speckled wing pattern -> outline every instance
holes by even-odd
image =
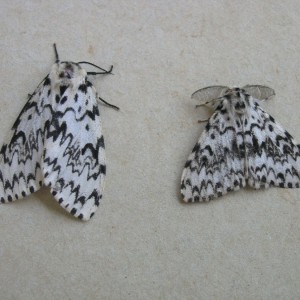
[[[87,79],[87,73],[79,64],[71,62],[57,62],[53,66],[49,75],[44,79],[35,92],[29,99],[12,128],[11,137],[2,147],[0,155],[0,203],[10,202],[24,197],[36,191],[43,185],[49,186],[53,195],[62,207],[76,217],[87,221],[92,217],[98,206],[102,197],[104,179],[106,171],[104,147],[104,140],[102,132],[96,92],[93,86]]]
[[[247,146],[248,176],[248,184],[252,187],[257,189],[263,187],[275,186],[283,188],[300,188],[300,147],[289,133],[268,114],[261,108],[257,102],[251,100],[251,118],[252,122],[248,122],[245,128],[245,142]]]
[[[209,120],[199,140],[189,157],[184,168],[181,181],[181,192],[185,202],[207,201],[225,194],[230,191],[237,190],[246,185],[256,188],[274,186],[291,188],[299,187],[300,179],[300,148],[288,132],[281,127],[278,123],[259,106],[260,99],[255,99],[247,91],[255,91],[255,95],[260,94],[265,99],[275,94],[272,89],[262,86],[247,86],[243,89],[238,88],[222,90],[222,94],[216,98],[214,90],[211,100],[207,95],[207,87],[205,91],[206,103],[216,110]],[[202,90],[198,90],[195,99],[200,99]]]

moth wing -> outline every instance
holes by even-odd
[[[256,103],[253,103],[252,116],[251,115],[252,122],[249,123],[245,132],[245,139],[248,146],[248,174],[249,172],[248,184],[254,188],[273,186],[289,188],[300,187],[300,147],[295,141],[291,135]]]
[[[275,91],[272,89],[266,86],[258,85],[247,85],[242,88],[246,91],[246,92],[254,98],[260,100],[265,100],[275,95]]]
[[[39,86],[35,92],[30,96],[28,101],[22,110],[14,124],[10,132],[10,136],[7,143],[3,144],[0,155],[0,198],[2,203],[13,201],[24,197],[38,190],[43,185],[43,178],[41,170],[41,160],[43,153],[43,146],[45,122],[49,118],[51,111],[49,108],[48,95],[50,92],[50,84],[47,76]]]
[[[44,181],[46,185],[50,186],[52,193],[61,206],[76,217],[85,220],[89,220],[93,215],[97,208],[102,197],[103,184],[106,168],[105,164],[104,141],[101,129],[100,117],[96,97],[96,92],[90,83],[82,84],[78,90],[71,87],[68,87],[61,96],[55,109],[55,113],[47,131],[45,141],[45,149],[43,167]]]
[[[228,90],[228,87],[224,86],[210,86],[198,90],[193,93],[191,97],[199,102],[200,106],[202,104],[206,104],[213,100],[214,100],[224,95],[226,90]]]
[[[181,192],[185,202],[208,201],[212,199],[223,195],[230,191],[238,189],[245,186],[244,161],[244,150],[241,146],[243,141],[243,136],[242,132],[238,130],[234,118],[224,110],[216,110],[208,122],[205,129],[198,142],[195,146],[186,163],[183,172],[181,180]]]

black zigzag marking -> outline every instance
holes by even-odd
[[[86,78],[86,72],[76,63],[58,61],[52,68],[51,72],[41,83],[33,94],[29,95],[29,99],[21,111],[12,128],[12,137],[8,143],[4,144],[0,151],[1,156],[0,181],[0,203],[6,203],[25,196],[35,191],[44,183],[50,187],[53,195],[62,207],[78,218],[87,220],[92,217],[102,197],[102,181],[106,172],[104,152],[104,141],[100,126],[99,111],[95,92],[91,84]],[[13,172],[7,168],[14,168]]]
[[[290,134],[275,122],[274,118],[263,111],[255,100],[241,89],[228,89],[223,97],[212,101],[219,102],[213,115],[208,122],[199,141],[195,146],[185,165],[181,183],[181,192],[187,202],[209,200],[214,197],[218,197],[229,191],[245,186],[247,180],[250,185],[256,188],[269,186],[290,187],[300,187],[300,145],[296,144]],[[273,95],[272,90],[266,92]]]
[[[88,168],[88,180],[92,178],[96,180],[101,173],[105,175],[106,171],[106,166],[99,164],[98,159],[98,155],[100,148],[103,148],[103,137],[98,139],[96,147],[94,147],[90,144],[91,145],[85,145],[83,149],[78,146],[73,148],[73,141],[71,138],[69,141],[64,152],[63,151],[63,156],[68,158],[67,166],[72,168],[72,173],[77,174],[79,177],[87,166]],[[57,158],[52,159],[47,155],[47,151],[45,149],[44,156],[45,157],[44,161],[48,166],[52,168],[53,171],[60,173],[62,167],[65,168],[65,166],[61,166]],[[76,157],[80,152],[84,152],[79,155],[86,155],[85,156],[84,161],[88,162],[80,166],[76,165]],[[92,156],[84,154],[88,149],[92,152]],[[93,165],[90,164],[90,161],[93,161]],[[75,152],[75,157],[73,156]]]

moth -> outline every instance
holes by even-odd
[[[20,199],[38,190],[44,185],[49,187],[53,196],[64,209],[79,219],[88,220],[93,216],[102,198],[104,178],[106,173],[105,148],[97,99],[117,109],[119,109],[99,97],[88,76],[100,74],[111,74],[113,66],[108,71],[88,62],[59,61],[55,43],[54,45],[56,60],[49,73],[38,86],[34,93],[29,95],[28,100],[11,129],[10,137],[3,145],[0,152],[0,202],[5,203]],[[88,72],[82,67],[83,63],[90,65],[101,70],[100,72]]]
[[[289,133],[267,113],[261,108],[260,103],[274,95],[274,90],[266,86],[254,85],[248,85],[242,88],[229,88],[225,86],[213,86],[201,89],[192,94],[192,98],[200,101],[199,106],[205,105],[211,107],[214,111],[207,124],[199,140],[193,149],[185,165],[181,180],[181,193],[185,202],[209,201],[214,198],[219,197],[231,191],[239,189],[247,185],[255,189],[271,187],[272,186],[284,188],[300,188],[300,147]]]

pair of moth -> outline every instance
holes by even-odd
[[[110,74],[112,70],[107,71],[91,63],[83,62],[60,61],[54,44],[56,60],[50,72],[42,81],[28,100],[11,129],[11,136],[2,147],[0,155],[0,203],[6,203],[22,198],[38,190],[42,185],[49,186],[54,197],[63,208],[79,219],[88,220],[93,216],[102,198],[104,177],[106,173],[105,150],[98,106],[98,95],[92,84],[88,79],[88,75]],[[254,188],[274,186],[290,188],[299,187],[300,179],[300,148],[289,134],[269,115],[260,107],[259,102],[275,94],[273,90],[263,86],[246,86],[242,89],[219,86],[213,86],[196,91],[192,96],[200,101],[200,105],[206,105],[214,108],[214,113],[209,120],[199,140],[188,159],[183,172],[181,182],[181,192],[185,202],[207,201],[243,187],[247,184]],[[87,72],[82,68],[82,64],[89,64],[100,69],[102,72]]]

